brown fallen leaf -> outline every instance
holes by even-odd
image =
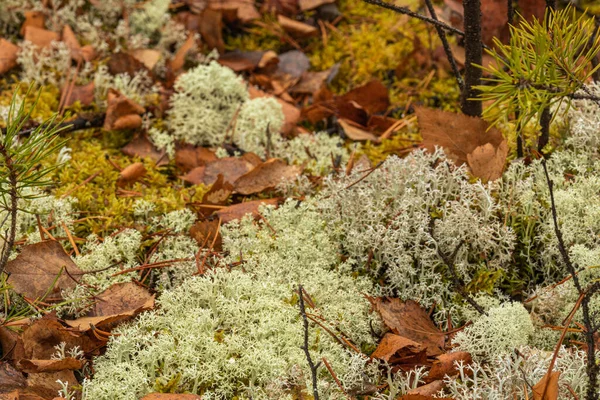
[[[83,61],[83,56],[80,44],[76,37],[76,36],[72,29],[69,25],[64,25],[62,32],[62,41],[66,44],[70,51],[71,57],[74,61],[79,62]]]
[[[203,397],[193,394],[177,394],[157,393],[153,393],[145,396],[140,400],[201,400]]]
[[[65,320],[68,325],[81,331],[85,331],[91,329],[92,325],[101,329],[109,331],[118,324],[133,318],[141,312],[154,308],[154,296],[145,289],[132,282],[114,284],[96,297],[97,301],[93,309],[89,312],[87,316],[72,320]]]
[[[50,46],[51,42],[60,40],[60,36],[58,33],[44,29],[39,28],[32,26],[26,26],[24,34],[24,39],[31,42],[38,47],[38,51],[46,47]]]
[[[244,24],[252,21],[261,17],[254,4],[254,0],[208,0],[209,4],[208,8],[215,10],[221,11],[226,20],[231,23],[238,21]]]
[[[25,11],[24,14],[25,19],[20,29],[20,35],[23,36],[25,35],[25,29],[29,26],[34,27],[40,29],[45,29],[45,17],[43,13],[39,11]]]
[[[208,192],[204,195],[202,200],[202,204],[217,205],[225,205],[227,200],[234,191],[234,186],[230,183],[225,181],[223,175],[219,174],[216,181],[211,187]]]
[[[161,54],[158,50],[152,49],[136,49],[131,52],[132,56],[143,64],[148,70],[152,70],[159,60],[160,60]]]
[[[0,364],[0,393],[8,392],[20,388],[26,388],[26,379],[21,372],[17,370],[9,363],[3,360]]]
[[[112,129],[117,130],[125,130],[136,129],[142,126],[142,119],[140,115],[135,114],[131,114],[120,117],[115,120],[113,124]]]
[[[425,378],[425,382],[430,382],[438,380],[443,380],[446,375],[451,377],[459,373],[454,362],[461,361],[466,365],[471,363],[472,359],[470,354],[466,352],[453,352],[451,353],[441,354],[437,356],[428,374]]]
[[[417,302],[410,300],[404,302],[398,298],[380,297],[375,298],[368,296],[366,297],[382,318],[385,324],[390,330],[396,334],[412,340],[425,346],[427,351],[427,356],[436,356],[444,353],[445,335],[437,329],[431,320],[427,312],[421,308]]]
[[[38,395],[30,390],[25,388],[26,389],[19,389],[12,391],[8,393],[0,393],[0,400],[47,400],[47,399]],[[56,397],[51,400],[67,400],[62,398],[56,398]]]
[[[206,165],[195,168],[190,171],[185,175],[181,177],[183,180],[192,184],[203,184],[210,185],[216,182],[220,174],[223,175],[224,180],[231,183],[235,182],[240,177],[253,169],[255,167],[250,163],[242,158],[230,157],[226,157],[207,163]]]
[[[200,166],[205,166],[207,163],[218,160],[218,159],[214,152],[207,148],[194,146],[190,144],[181,144],[176,147],[175,154],[175,162],[178,168],[184,172],[188,172],[193,169]]]
[[[190,236],[197,241],[202,248],[212,248],[210,250],[221,251],[222,247],[222,240],[220,230],[220,224],[218,220],[203,220],[195,223],[190,230]]]
[[[172,73],[176,76],[183,69],[186,55],[195,48],[196,44],[195,34],[190,33],[186,40],[183,44],[177,51],[174,56],[169,62],[169,68]]]
[[[247,214],[251,214],[254,218],[258,218],[259,213],[258,212],[260,206],[264,204],[265,205],[272,205],[277,206],[281,200],[277,198],[272,199],[256,200],[241,203],[230,206],[219,210],[215,213],[221,220],[222,224],[225,224],[231,221],[235,220],[239,220]]]
[[[108,61],[107,65],[109,72],[113,75],[123,74],[123,73],[127,74],[131,77],[135,76],[139,71],[146,71],[150,72],[142,62],[138,60],[129,53],[121,52],[111,53],[110,59]]]
[[[141,162],[137,162],[128,166],[121,171],[117,180],[117,187],[123,187],[129,184],[133,183],[137,181],[142,177],[146,175],[147,171],[143,163]]]
[[[373,134],[369,132],[363,127],[359,125],[352,121],[339,118],[338,122],[347,137],[355,141],[370,141],[377,142],[379,141],[378,137]]]
[[[0,343],[2,351],[3,356],[5,360],[17,360],[25,358],[25,351],[23,341],[21,337],[17,333],[10,329],[4,326],[0,326]]]
[[[298,2],[301,11],[307,11],[320,7],[321,5],[335,3],[335,0],[299,0]]]
[[[82,361],[71,357],[67,357],[62,359],[38,360],[29,360],[25,359],[19,360],[18,365],[20,370],[26,373],[51,372],[66,370],[80,370],[83,366]]]
[[[501,132],[480,118],[422,107],[415,107],[415,112],[417,116],[424,146],[428,151],[433,152],[436,146],[443,147],[448,157],[458,165],[466,164],[470,166],[469,155],[473,164],[472,173],[480,178],[495,178],[501,172],[505,162],[507,151],[506,141]]]
[[[350,115],[344,115],[344,106],[348,104],[355,103],[364,109],[368,115],[370,115],[386,111],[390,105],[390,102],[388,90],[379,80],[372,80],[366,84],[356,88],[337,98],[336,99],[336,105],[342,118],[350,118]],[[366,121],[354,121],[361,123],[366,123]]]
[[[22,335],[23,346],[24,350],[24,358],[28,359],[49,360],[56,351],[55,347],[63,342],[65,343],[65,348],[69,350],[77,346],[84,352],[96,351],[100,347],[98,340],[89,337],[83,334],[69,330],[59,322],[52,315],[48,315],[33,322],[30,326],[26,327]]]
[[[390,364],[399,359],[414,355],[423,351],[424,347],[420,344],[402,336],[390,333],[386,333],[376,349],[371,355],[372,358],[380,359]]]
[[[288,134],[294,130],[301,116],[301,111],[295,106],[277,97],[274,97],[282,107],[285,119],[281,131],[284,134]],[[250,99],[265,97],[272,97],[265,92],[250,86],[248,91],[249,93]]]
[[[168,164],[169,158],[165,151],[159,151],[148,138],[146,134],[138,134],[125,146],[120,150],[125,154],[131,157],[149,158],[156,162],[158,167]]]
[[[89,106],[93,103],[94,99],[95,89],[95,84],[93,80],[87,84],[80,86],[73,86],[70,91],[68,98],[66,98],[64,103],[65,107],[69,107],[73,105],[77,100],[83,106]],[[69,90],[69,86],[67,85],[61,89],[61,95],[65,90]]]
[[[252,71],[258,68],[264,68],[270,65],[274,65],[278,63],[279,59],[277,55],[274,51],[242,51],[236,50],[224,54],[217,60],[220,64],[229,68],[237,72]]]
[[[444,380],[435,380],[431,382],[408,391],[407,394],[411,395],[415,395],[432,396],[440,392],[445,386]]]
[[[300,166],[288,166],[283,160],[277,159],[271,159],[255,167],[255,168],[237,179],[234,183],[235,192],[245,195],[255,194],[274,189],[280,182],[293,180],[302,173]]]
[[[267,0],[262,3],[260,10],[262,14],[270,14],[277,15],[281,14],[286,15],[292,17],[296,15],[299,11],[298,0]]]
[[[103,129],[108,130],[116,129],[115,126],[118,120],[123,117],[131,115],[140,115],[144,113],[146,109],[128,98],[118,91],[113,89],[109,89],[107,97],[107,109]]]
[[[0,37],[0,75],[4,74],[13,68],[17,65],[17,59],[19,51],[19,47],[4,39]]]
[[[27,378],[28,390],[46,399],[53,399],[62,387],[57,381],[67,383],[69,387],[73,387],[79,384],[73,372],[69,370],[64,370],[62,371],[52,372],[30,373]],[[21,395],[18,399],[22,399]]]
[[[547,373],[540,381],[533,386],[533,400],[557,400],[559,393],[559,383],[560,371],[553,371],[549,374]]]
[[[225,45],[222,32],[224,26],[223,19],[223,13],[219,10],[212,8],[207,8],[198,16],[199,24],[199,32],[201,35],[202,41],[206,44],[209,49],[217,49],[219,54],[223,54],[225,50]]]
[[[292,19],[284,16],[280,14],[276,17],[278,22],[284,30],[293,36],[297,37],[304,38],[310,37],[318,35],[318,29],[314,26],[298,21]]]
[[[9,275],[8,282],[12,287],[14,291],[31,299],[40,299],[51,289],[50,293],[45,298],[46,302],[61,300],[61,290],[74,287],[76,283],[73,279],[77,279],[82,275],[82,271],[78,268],[59,243],[55,241],[45,241],[24,246],[18,256],[7,264],[5,271]]]

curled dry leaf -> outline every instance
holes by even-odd
[[[132,282],[114,284],[96,297],[97,301],[92,311],[85,317],[64,321],[71,327],[84,331],[91,329],[92,325],[103,330],[110,330],[115,326],[120,323],[131,319],[143,311],[149,310],[154,307],[154,295],[152,295],[145,289]]]
[[[211,150],[207,148],[194,146],[190,144],[184,144],[177,146],[175,153],[175,162],[178,168],[184,172],[187,172],[197,167],[204,166],[209,163],[218,159],[215,153]]]
[[[240,219],[247,214],[251,214],[256,219],[259,215],[259,207],[262,205],[269,205],[278,206],[280,199],[276,198],[271,199],[255,200],[241,203],[230,206],[219,210],[215,213],[221,220],[222,224],[225,224],[231,221]]]
[[[480,118],[416,106],[415,111],[417,116],[424,146],[428,151],[433,152],[436,146],[442,147],[450,159],[458,165],[468,164],[473,174],[483,180],[492,180],[497,178],[502,174],[508,151],[506,141],[501,132]]]
[[[77,346],[86,353],[96,351],[99,346],[98,341],[89,337],[84,334],[75,332],[66,328],[53,317],[50,314],[41,319],[34,321],[30,326],[26,327],[21,337],[23,342],[24,358],[28,359],[49,360],[56,351],[55,347],[64,341],[66,349],[71,349]]]
[[[25,352],[23,341],[21,337],[14,331],[4,326],[0,326],[0,343],[3,356],[5,360],[18,360],[26,357]]]
[[[374,298],[367,295],[367,298],[374,308],[381,316],[385,324],[392,332],[426,346],[428,356],[436,356],[442,354],[445,342],[445,335],[437,329],[431,320],[427,312],[421,308],[417,302],[410,300],[404,302],[398,298],[380,297]]]
[[[19,47],[4,39],[0,37],[0,75],[6,73],[17,65],[17,60],[19,49]]]
[[[38,47],[38,51],[50,45],[54,41],[60,41],[60,36],[58,33],[44,29],[39,28],[32,26],[26,26],[24,34],[24,39],[31,42]]]
[[[300,166],[288,166],[283,160],[277,159],[271,159],[255,167],[255,168],[237,179],[234,183],[234,188],[236,192],[245,195],[254,194],[273,189],[279,184],[284,181],[289,181],[295,179],[301,172]]]
[[[196,41],[194,33],[190,33],[186,40],[183,44],[178,50],[174,56],[169,62],[169,68],[172,73],[176,76],[184,67],[185,59],[188,53],[194,49],[196,45]]]
[[[386,111],[390,105],[390,102],[388,90],[379,80],[372,80],[366,84],[352,90],[343,95],[336,98],[336,104],[342,117],[349,118],[345,116],[343,110],[345,105],[351,103],[357,104],[366,111],[366,113],[370,115]],[[366,123],[366,121],[354,121],[361,123]]]
[[[466,352],[454,352],[438,355],[436,358],[429,373],[425,379],[426,382],[431,382],[437,380],[443,380],[446,375],[451,377],[457,374],[458,370],[456,367],[456,362],[461,361],[466,365],[471,363],[472,359],[470,354]]]
[[[352,121],[340,118],[338,122],[347,137],[355,141],[369,141],[378,142],[378,137],[368,131],[363,127],[359,125]]]
[[[112,129],[119,130],[136,129],[142,126],[142,119],[140,115],[135,114],[131,114],[118,118],[113,124]]]
[[[61,290],[75,287],[76,283],[74,279],[78,279],[82,273],[58,242],[54,241],[46,241],[24,246],[18,256],[7,264],[5,272],[9,274],[8,283],[12,286],[14,291],[31,299],[41,298],[49,292],[44,301],[55,301],[61,299]]]
[[[423,351],[424,347],[420,344],[402,336],[390,333],[387,333],[383,338],[376,349],[371,355],[372,358],[380,359],[388,363],[393,364],[400,360],[405,358],[408,356],[413,356]]]
[[[208,192],[204,195],[202,200],[202,204],[217,205],[224,205],[229,197],[234,191],[234,186],[230,183],[225,181],[223,175],[219,174],[217,180],[211,187]]]
[[[533,400],[557,400],[559,393],[559,383],[560,371],[553,371],[548,374],[548,373],[537,383],[533,387]]]
[[[117,121],[123,117],[131,115],[142,115],[146,109],[128,98],[118,91],[113,89],[109,89],[107,97],[107,110],[103,129],[108,130],[116,129]],[[125,121],[122,120],[119,124],[119,126],[125,125]],[[141,119],[139,119],[139,120],[141,124]]]
[[[53,372],[65,370],[77,370],[83,367],[82,361],[71,357],[67,357],[62,359],[36,360],[31,360],[23,359],[18,362],[18,366],[21,371],[28,373],[49,372]]]
[[[131,183],[138,181],[142,177],[146,175],[147,171],[143,163],[141,162],[137,162],[128,166],[121,171],[118,179],[117,180],[117,187],[123,187]]]

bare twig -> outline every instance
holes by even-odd
[[[317,375],[321,362],[314,364],[309,349],[309,325],[304,303],[303,289],[301,285],[298,286],[299,306],[301,315],[303,320],[304,332],[304,339],[302,348],[306,356],[309,367],[311,371],[313,391],[313,400],[319,400],[319,396],[317,382]]]
[[[0,144],[0,154],[4,159],[4,163],[8,171],[8,193],[10,203],[6,209],[7,213],[10,214],[10,226],[7,232],[7,236],[3,245],[2,252],[0,256],[0,273],[3,272],[6,265],[15,242],[17,225],[18,203],[18,173],[13,159],[8,150],[4,145]]]

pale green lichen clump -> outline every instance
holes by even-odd
[[[303,331],[295,291],[301,283],[318,307],[309,311],[323,316],[328,326],[348,333],[357,346],[373,344],[369,331],[368,303],[359,293],[371,291],[367,280],[351,278],[339,260],[336,243],[330,238],[323,220],[312,205],[290,201],[277,210],[267,206],[260,211],[268,223],[256,223],[249,217],[223,228],[223,247],[230,254],[223,262],[228,263],[243,260],[243,264],[230,272],[220,267],[205,276],[191,278],[177,288],[165,292],[160,299],[160,309],[140,316],[134,324],[120,327],[110,341],[107,353],[95,361],[95,379],[85,385],[86,399],[112,399],[118,394],[120,399],[135,399],[147,393],[169,387],[179,393],[185,392],[200,393],[207,399],[230,399],[236,396],[241,399],[292,399],[291,388],[309,386],[310,375],[302,349]],[[355,365],[351,351],[344,348],[322,329],[310,328],[310,349],[320,357],[325,357],[340,376],[348,375],[350,366]],[[329,375],[324,370],[319,373],[319,385],[322,395],[329,399],[344,398]]]

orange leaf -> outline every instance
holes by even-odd
[[[547,374],[536,384],[533,387],[533,400],[557,400],[559,392],[559,383],[560,371],[552,371],[549,375]]]

